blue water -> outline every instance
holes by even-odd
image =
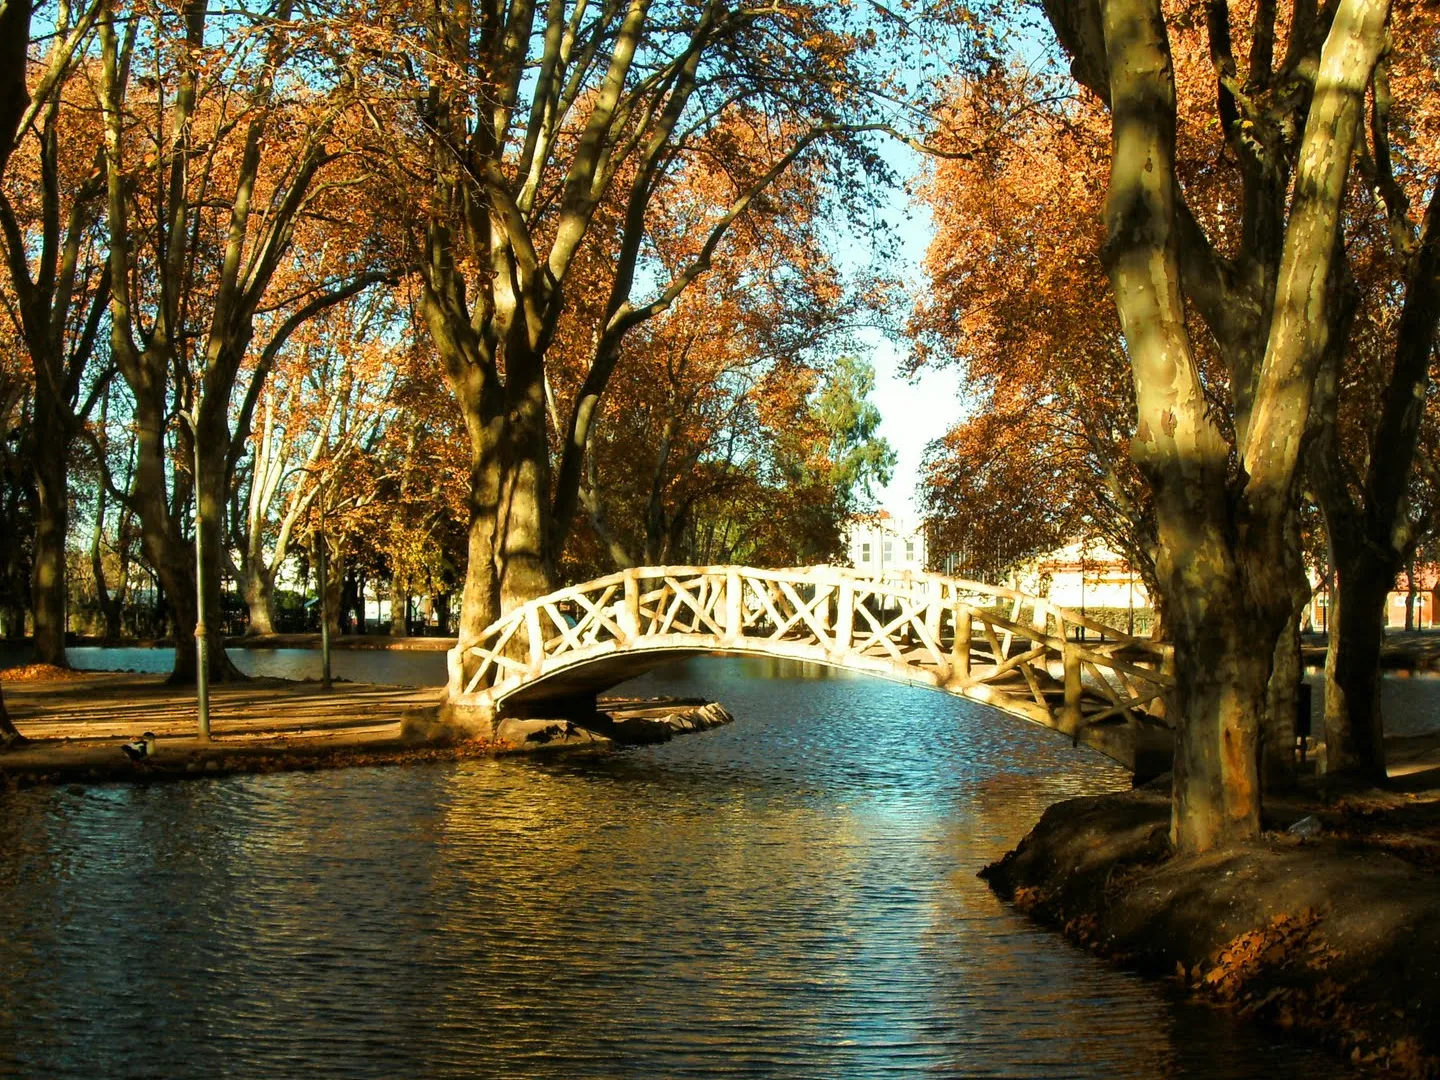
[[[773,662],[716,659],[669,668],[628,685],[633,692],[698,694],[723,700],[738,718],[732,726],[613,755],[246,776],[182,784],[33,789],[0,795],[0,1074],[45,1077],[674,1077],[685,1076],[1325,1077],[1345,1074],[1322,1056],[1170,998],[1164,986],[1112,969],[1000,905],[974,874],[1022,837],[1044,807],[1065,797],[1126,787],[1121,769],[1051,733],[942,693]]]

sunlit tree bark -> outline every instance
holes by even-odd
[[[1108,102],[1112,116],[1112,157],[1104,255],[1127,343],[1136,388],[1137,429],[1133,453],[1155,492],[1159,547],[1157,571],[1176,652],[1176,752],[1172,838],[1180,852],[1196,852],[1259,834],[1258,752],[1262,719],[1267,713],[1274,652],[1295,611],[1297,468],[1333,314],[1331,286],[1338,248],[1340,212],[1367,85],[1384,42],[1388,4],[1382,0],[1340,0],[1312,67],[1298,58],[1292,73],[1314,86],[1304,118],[1289,214],[1255,213],[1250,254],[1279,249],[1279,263],[1254,262],[1258,270],[1274,264],[1273,293],[1232,292],[1225,276],[1234,268],[1218,260],[1185,205],[1175,172],[1175,80],[1161,0],[1099,0],[1082,4],[1046,4],[1052,22],[1075,59],[1074,73]],[[1211,326],[1231,367],[1241,476],[1232,485],[1226,441],[1207,411],[1185,318],[1182,286]],[[1212,41],[1220,76],[1222,123],[1238,123],[1234,79],[1227,86],[1228,13],[1222,3],[1210,6]],[[1302,59],[1312,50],[1302,27],[1292,28],[1292,54]],[[1253,59],[1268,70],[1270,54],[1262,40]],[[1274,183],[1249,188],[1253,199],[1263,202]]]

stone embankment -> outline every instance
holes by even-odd
[[[1169,855],[1169,798],[1165,791],[1143,790],[1064,802],[1053,806],[1015,850],[981,873],[999,895],[1079,944],[1115,961],[1174,981],[1193,996],[1326,1046],[1353,1062],[1390,1073],[1421,1078],[1440,1074],[1440,791],[1356,794],[1326,802],[1296,798],[1270,808],[1262,842],[1186,859]]]
[[[5,701],[13,721],[27,741],[0,751],[0,787],[116,780],[157,780],[248,771],[280,771],[457,759],[528,750],[601,749],[659,741],[729,722],[731,716],[718,704],[693,700],[657,699],[602,699],[600,712],[580,724],[563,720],[504,722],[493,739],[465,737],[437,722],[442,689],[339,683],[327,691],[318,682],[255,678],[211,687],[211,739],[198,738],[193,690],[169,686],[162,675],[55,672],[15,682],[4,672]],[[122,748],[153,734],[142,759],[133,761]]]

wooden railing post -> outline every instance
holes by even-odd
[[[1077,738],[1083,722],[1081,706],[1082,686],[1081,658],[1079,645],[1071,641],[1066,632],[1067,628],[1062,625],[1062,633],[1064,640],[1062,651],[1063,660],[1064,702],[1060,723],[1060,730],[1073,738]]]
[[[968,680],[971,673],[971,655],[972,611],[969,605],[958,603],[953,608],[954,626],[954,638],[952,644],[952,670],[962,678]]]
[[[738,570],[733,568],[726,573],[725,624],[726,637],[733,640],[743,635],[743,580]]]
[[[626,571],[624,575],[624,592],[622,613],[619,623],[628,641],[640,635],[639,611],[639,585],[637,572],[633,568]]]
[[[852,583],[845,581],[838,587],[835,629],[834,627],[836,649],[848,650],[852,643],[855,600],[855,591]]]

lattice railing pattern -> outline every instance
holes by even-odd
[[[734,566],[634,568],[551,593],[515,609],[484,630],[477,641],[461,642],[450,654],[452,701],[495,708],[517,693],[614,654],[672,650],[767,654],[823,663],[934,686],[980,700],[1075,735],[1086,725],[1163,719],[1163,695],[1172,686],[1167,647],[1122,633],[1079,613],[1011,589],[924,573],[874,573],[829,566],[771,570]]]

